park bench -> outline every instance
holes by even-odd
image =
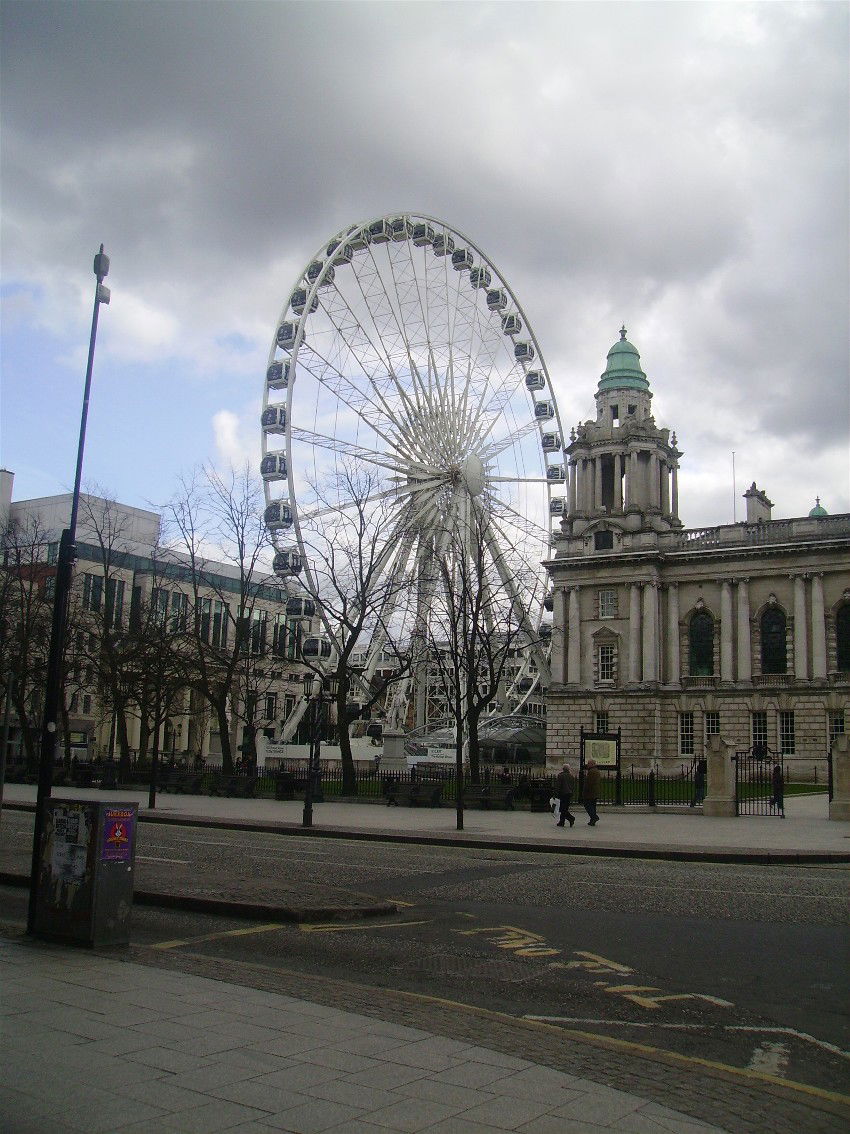
[[[163,785],[163,790],[170,791],[176,794],[202,794],[203,775],[198,773],[178,771],[169,773]]]
[[[465,785],[463,791],[463,802],[465,807],[473,807],[478,806],[486,810],[497,808],[508,810],[514,810],[515,789],[511,785],[495,784],[488,785]]]
[[[233,798],[255,798],[257,779],[256,775],[235,774],[230,776],[218,776],[214,778],[211,787],[211,794]]]
[[[407,784],[398,784],[388,781],[384,786],[384,792],[388,806],[394,806],[403,805],[412,807],[419,806],[427,806],[436,807],[440,804],[443,792],[443,785],[441,784],[415,782]]]

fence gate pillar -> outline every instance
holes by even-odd
[[[735,798],[735,769],[732,759],[733,748],[718,735],[714,734],[707,738],[705,754],[707,765],[707,793],[703,803],[703,816],[720,817],[734,817],[736,813]]]
[[[405,735],[402,731],[384,728],[383,735],[383,752],[381,762],[381,771],[400,771],[407,772],[408,766],[405,750]]]
[[[829,804],[829,820],[850,820],[850,737],[845,734],[836,737],[832,746],[832,764],[833,792],[832,799]]]

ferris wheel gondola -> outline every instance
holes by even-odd
[[[548,634],[540,632],[547,583],[542,563],[550,554],[553,526],[563,512],[564,473],[561,424],[551,380],[527,316],[499,269],[468,237],[435,218],[413,214],[394,214],[347,227],[322,244],[289,290],[275,329],[267,365],[261,426],[266,519],[278,552],[290,554],[293,534],[298,544],[303,584],[312,595],[318,590],[306,533],[321,511],[348,504],[327,485],[351,483],[340,471],[356,466],[368,472],[375,496],[389,512],[390,548],[382,561],[382,570],[421,588],[417,619],[428,618],[428,589],[421,590],[426,547],[434,555],[436,529],[449,517],[473,517],[484,523],[486,553],[522,627],[520,657],[504,687],[502,710],[511,712],[548,683]],[[392,709],[398,724],[413,723],[406,706],[410,698],[417,705],[415,724],[425,724],[428,699],[401,684]],[[323,640],[334,642],[334,627],[325,619]],[[293,576],[289,559],[282,578]]]

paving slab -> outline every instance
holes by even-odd
[[[122,959],[19,939],[0,937],[0,987],[20,989],[11,1015],[17,1028],[0,1032],[0,1065],[4,1068],[1,1094],[4,1132],[19,1134],[49,1120],[50,1129],[126,1134],[147,1129],[204,1134],[221,1131],[277,1129],[302,1134],[327,1130],[348,1131],[375,1129],[396,1131],[532,1129],[530,1121],[548,1118],[564,1134],[585,1129],[585,1123],[564,1114],[563,1093],[568,1090],[579,1115],[589,1116],[596,1129],[615,1129],[625,1114],[640,1116],[645,1107],[648,1130],[660,1111],[683,1128],[695,1119],[635,1094],[610,1091],[606,1086],[549,1069],[542,1079],[547,1088],[531,1099],[511,1092],[511,1082],[536,1064],[419,1031],[415,1046],[441,1055],[440,1060],[419,1059],[415,1066],[401,1066],[392,1047],[371,1055],[374,1066],[367,1075],[339,1057],[341,1023],[349,1030],[356,1013],[326,1010],[323,1043],[294,1055],[291,1067],[277,1071],[214,1057],[194,1061],[188,1071],[170,1028],[175,1012],[173,974]],[[151,1045],[138,1051],[130,1041],[120,1058],[112,1057],[108,1083],[99,1078],[97,1069],[104,1055],[88,1037],[109,1017],[112,1028],[132,1041],[140,1026],[122,1022],[121,1009],[129,990],[151,996],[162,986],[161,1034],[150,1020],[143,1031]],[[233,985],[183,973],[180,982],[187,1009],[197,1003],[192,997],[200,992],[213,1008],[203,1028],[213,1033],[225,1026],[228,1042],[233,1038],[230,1004]],[[63,960],[67,958],[75,986],[92,978],[108,998],[81,1012],[83,1029],[70,1035],[65,1028],[63,1001],[54,999],[63,986]],[[50,1047],[52,1077],[45,1079],[16,1057],[28,1028],[56,1040]],[[447,1059],[464,1081],[464,1068],[477,1065],[485,1072],[486,1090],[457,1091],[443,1065]],[[309,1014],[311,1003],[280,995],[279,1039],[288,1037],[293,1012]],[[362,1016],[356,1019],[360,1035],[380,1030],[381,1021]],[[718,1126],[700,1125],[703,1134],[722,1130]],[[276,996],[267,992],[265,1001],[274,1009]],[[79,1075],[83,1066],[89,1066],[90,1077]]]

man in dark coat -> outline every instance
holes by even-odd
[[[559,800],[559,817],[557,825],[563,827],[566,819],[571,827],[575,824],[575,817],[570,812],[570,804],[574,790],[575,782],[569,765],[564,764],[563,768],[556,778],[555,783],[555,793]]]
[[[777,760],[774,764],[771,777],[772,791],[771,806],[780,811],[784,811],[784,778],[781,763]]]
[[[590,759],[586,762],[582,793],[582,803],[589,817],[589,826],[595,826],[598,821],[597,804],[600,788],[600,774],[594,760]]]

